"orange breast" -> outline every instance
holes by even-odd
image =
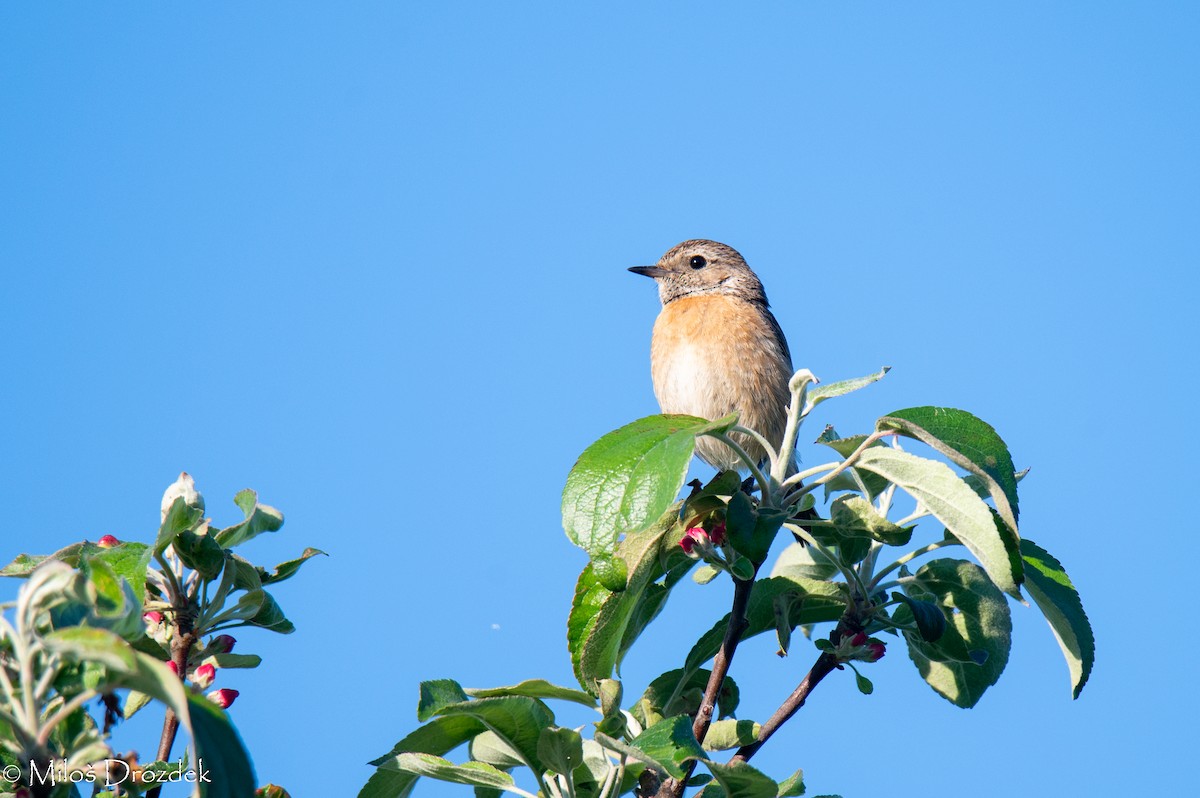
[[[655,392],[663,412],[688,414],[713,419],[738,411],[743,425],[763,433],[776,445],[782,434],[788,397],[787,384],[792,372],[791,364],[764,307],[726,296],[683,297],[664,306],[656,322],[652,342],[652,373]],[[715,442],[704,442],[698,453],[713,465],[729,465],[726,458],[711,450],[718,446],[722,453],[729,450]],[[761,454],[760,446],[747,446]]]

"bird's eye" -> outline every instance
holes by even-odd
[[[691,268],[696,270],[704,268],[707,264],[707,260],[701,255],[696,255],[691,257],[689,264]]]

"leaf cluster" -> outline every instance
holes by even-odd
[[[200,795],[244,798],[255,790],[252,764],[227,714],[201,692],[221,669],[257,667],[262,660],[257,655],[232,653],[233,637],[220,632],[250,626],[287,634],[295,629],[265,587],[292,577],[307,560],[321,552],[312,548],[268,571],[232,551],[260,534],[280,529],[284,517],[247,489],[234,497],[244,519],[226,528],[212,528],[189,476],[184,476],[166,492],[161,524],[151,543],[106,539],[75,543],[49,555],[20,555],[0,570],[0,575],[25,579],[11,613],[0,614],[0,763],[20,769],[21,780],[0,782],[0,793],[26,785],[34,795],[75,795],[72,779],[99,786],[119,784],[123,795],[156,794],[181,765],[164,761],[177,728],[182,727],[192,739],[192,753],[215,777],[199,784]],[[166,706],[168,719],[159,749],[161,759],[145,764],[119,759],[111,747],[111,729],[118,720],[132,715],[154,700]],[[88,710],[88,702],[101,698],[106,712],[101,723]],[[64,776],[49,786],[41,775],[51,769]]]
[[[704,795],[784,796],[804,791],[800,775],[778,783],[746,763],[824,675],[849,666],[865,694],[874,686],[855,666],[878,661],[889,637],[902,641],[919,676],[938,694],[960,707],[973,707],[1003,672],[1012,642],[1009,597],[1023,602],[1022,587],[1045,616],[1061,645],[1077,698],[1094,662],[1094,640],[1079,597],[1059,562],[1019,532],[1018,473],[1008,448],[993,427],[963,409],[912,407],[881,416],[870,432],[843,438],[829,425],[815,441],[836,456],[829,462],[800,472],[792,460],[797,431],[817,405],[879,381],[888,369],[866,377],[821,386],[807,370],[795,374],[784,440],[764,442],[768,460],[743,464],[749,480],[730,470],[683,491],[697,437],[710,436],[731,445],[729,432],[758,435],[738,425],[736,415],[713,421],[676,414],[644,417],[600,438],[581,455],[567,479],[562,504],[564,530],[590,557],[577,582],[567,622],[568,650],[582,693],[543,686],[539,696],[520,686],[473,693],[447,681],[423,684],[420,719],[427,722],[375,763],[380,768],[359,798],[405,796],[420,775],[527,795],[510,776],[513,768],[528,767],[542,796],[608,798],[633,789],[676,798],[689,786],[705,784]],[[654,679],[628,709],[621,708],[623,659],[665,608],[668,598],[689,572],[697,583],[710,584],[726,573],[734,587],[733,609],[697,640],[678,665]],[[761,723],[733,718],[740,690],[726,671],[739,641],[774,631],[781,656],[790,653],[796,629],[815,639],[818,663],[772,719]],[[590,702],[601,714],[591,739],[555,726],[544,697]],[[794,537],[766,576],[761,576],[777,536],[785,530]],[[470,743],[470,760],[458,766],[443,757],[461,743]],[[956,546],[967,558],[916,559]],[[932,451],[933,458],[907,451],[900,441],[917,442]],[[737,749],[728,763],[713,762],[712,751]],[[915,510],[894,519],[903,493]],[[573,756],[549,755],[560,740]],[[692,775],[699,762],[709,774]]]

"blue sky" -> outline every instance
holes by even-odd
[[[145,540],[157,526],[160,493],[182,469],[193,473],[218,524],[237,520],[232,494],[249,486],[288,516],[283,531],[250,544],[252,559],[279,562],[312,545],[329,551],[277,594],[299,631],[288,638],[246,632],[238,648],[265,656],[260,671],[221,675],[243,694],[233,711],[261,775],[303,795],[352,795],[371,772],[365,764],[413,728],[418,680],[445,676],[482,687],[538,676],[571,683],[563,623],[583,556],[563,536],[557,511],[562,483],[578,452],[606,431],[654,411],[647,352],[658,301],[649,282],[625,272],[688,237],[716,238],[738,248],[762,277],[797,363],[830,380],[894,367],[873,389],[823,406],[812,423],[855,433],[889,410],[931,403],[965,408],[994,424],[1031,475],[1022,485],[1022,531],[1062,559],[1082,593],[1098,636],[1097,670],[1076,703],[1052,635],[1035,611],[1015,607],[1013,656],[1000,683],[969,713],[954,708],[926,688],[898,647],[869,672],[877,693],[859,697],[849,678],[831,679],[755,762],[779,778],[802,766],[815,794],[1182,794],[1197,702],[1185,679],[1200,652],[1185,625],[1196,551],[1188,447],[1197,286],[1199,7],[1189,3],[653,4],[264,4],[6,4],[0,7],[0,323],[5,381],[0,397],[0,560],[106,534]],[[728,602],[726,583],[679,594],[625,670],[631,688],[668,668]],[[745,717],[764,718],[799,679],[809,655],[780,660],[759,640],[737,656]],[[130,727],[119,746],[150,753],[154,728]],[[424,783],[418,795],[463,793]]]

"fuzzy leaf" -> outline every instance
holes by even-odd
[[[555,685],[543,679],[532,679],[510,686],[491,688],[465,688],[465,695],[478,698],[509,696],[524,696],[542,699],[559,699],[581,704],[588,707],[597,707],[597,700],[592,696],[585,692]]]
[[[327,552],[309,546],[297,558],[283,562],[276,566],[272,573],[262,576],[261,580],[264,585],[283,581],[294,575],[305,562],[318,555],[328,556]]]
[[[800,625],[838,620],[846,606],[845,596],[841,587],[834,583],[794,577],[779,576],[757,581],[754,585],[747,608],[747,626],[742,635],[743,640],[776,628],[775,606],[776,598],[787,592],[794,592],[798,599],[791,604],[789,621],[793,628]],[[728,614],[699,639],[688,654],[685,663],[685,670],[694,670],[716,655],[721,646],[729,619]]]
[[[235,494],[234,501],[245,515],[245,519],[238,524],[222,529],[216,533],[216,542],[226,549],[233,548],[265,532],[274,532],[281,528],[284,522],[283,514],[275,508],[258,502],[257,494],[254,490],[245,489]]]
[[[887,374],[890,368],[885,366],[879,372],[863,377],[844,380],[817,385],[809,388],[803,412],[806,416],[817,405],[831,398],[844,395],[868,386],[881,379]]]
[[[961,467],[984,480],[1001,516],[1015,533],[1018,528],[1019,509],[1014,465],[1009,450],[994,428],[969,412],[952,408],[925,406],[896,411],[878,420],[876,428],[895,430],[906,436],[922,441]]]
[[[674,778],[682,778],[684,774],[684,763],[690,758],[702,758],[705,754],[692,733],[692,720],[686,716],[676,716],[664,720],[645,730],[631,741],[630,746],[641,754],[641,760],[652,766],[656,765]]]
[[[543,766],[548,770],[560,774],[570,774],[583,763],[583,741],[581,735],[572,729],[557,727],[549,727],[542,730],[537,745],[537,752]]]
[[[861,454],[857,467],[876,473],[899,486],[923,504],[979,561],[993,582],[1005,592],[1019,598],[1018,586],[1023,579],[1020,561],[1010,556],[1009,547],[993,519],[992,510],[944,463],[919,457],[890,447],[871,447]]]
[[[428,776],[442,781],[507,790],[515,785],[512,776],[484,762],[470,762],[460,765],[455,764],[441,757],[425,753],[410,753],[400,753],[381,767],[391,770],[395,770],[419,776]]]
[[[937,559],[925,564],[915,573],[913,581],[904,587],[912,598],[935,603],[941,607],[946,619],[946,629],[936,642],[925,641],[919,634],[904,632],[910,657],[924,678],[934,690],[957,706],[968,708],[975,705],[988,687],[998,680],[1008,660],[1011,638],[1011,619],[1008,605],[1003,595],[979,567],[966,560]],[[910,610],[903,604],[893,616],[900,622]]]
[[[706,760],[705,764],[713,773],[728,798],[777,798],[780,787],[774,780],[744,762],[738,761],[728,764],[721,764]]]
[[[725,719],[712,722],[702,744],[704,750],[712,752],[733,749],[755,742],[761,730],[760,724],[747,720]]]

